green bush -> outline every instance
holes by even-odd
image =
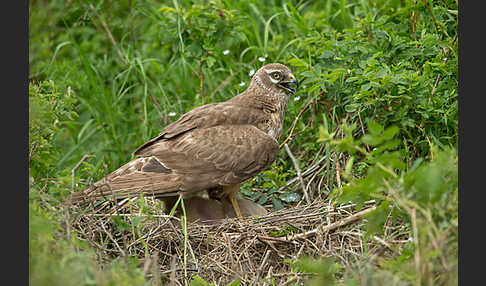
[[[361,178],[354,178],[351,173],[353,159],[348,160],[349,164],[346,169],[347,173],[343,176],[347,181],[341,189],[336,189],[332,196],[339,202],[346,203],[351,201],[361,207],[365,201],[372,199],[377,201],[379,207],[367,216],[367,236],[370,237],[376,233],[383,233],[383,226],[390,211],[395,219],[398,217],[411,227],[410,242],[399,257],[379,262],[380,268],[384,269],[380,274],[386,274],[396,280],[418,285],[457,285],[458,229],[458,158],[457,151],[450,147],[443,150],[433,146],[430,161],[424,162],[422,158],[417,158],[409,169],[405,163],[403,149],[395,149],[399,141],[393,139],[399,128],[390,127],[386,129],[376,122],[368,122],[370,133],[357,140],[351,137],[354,126],[346,128],[348,137],[336,139],[321,127],[321,139],[341,150],[352,154],[363,153],[369,166],[366,175]],[[365,142],[374,148],[372,152],[367,152],[364,146]],[[366,274],[372,279],[376,278],[372,270],[368,270]],[[350,277],[363,276],[363,273],[351,273]]]
[[[59,91],[54,82],[51,80],[38,83],[31,83],[29,86],[29,164],[31,177],[38,177],[47,176],[49,172],[54,172],[56,163],[60,155],[60,150],[56,143],[56,136],[60,136],[63,132],[64,122],[69,121],[73,121],[77,119],[77,114],[74,108],[76,101],[72,89],[68,88],[64,91]]]
[[[115,260],[107,266],[103,272],[97,261],[97,255],[87,244],[80,241],[66,228],[67,214],[60,213],[62,193],[67,193],[67,184],[52,183],[48,180],[40,180],[49,176],[60,178],[66,171],[57,169],[56,165],[62,154],[63,145],[62,140],[65,135],[65,121],[74,121],[78,118],[74,108],[76,102],[75,97],[70,87],[63,93],[52,80],[29,84],[29,167],[30,179],[29,202],[29,285],[148,285],[137,266],[136,261],[121,259]]]

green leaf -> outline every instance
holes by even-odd
[[[214,283],[210,283],[206,281],[202,278],[196,275],[197,276],[193,276],[190,282],[190,285],[193,286],[215,286],[215,284]]]
[[[449,13],[457,16],[458,14],[458,10],[452,10],[448,9],[448,11]]]
[[[421,157],[417,158],[412,164],[412,165],[408,171],[409,173],[413,172],[420,166],[424,159]]]
[[[203,53],[203,50],[200,45],[196,43],[192,43],[186,47],[187,49],[193,56],[198,57],[202,57]]]
[[[257,203],[261,205],[265,204],[268,200],[268,196],[265,194],[261,194],[257,202]]]
[[[367,122],[367,126],[370,133],[374,135],[380,135],[383,130],[383,126],[376,122],[371,120]]]
[[[331,50],[327,50],[327,49],[325,50],[321,53],[320,58],[330,59],[330,58],[334,57],[334,52]]]
[[[383,140],[388,140],[392,138],[399,132],[399,128],[395,126],[392,126],[388,128],[384,131],[382,138],[383,136]]]
[[[292,59],[288,60],[288,63],[293,66],[298,67],[306,67],[307,69],[307,65],[308,66],[306,62],[298,58],[290,58]]]
[[[131,228],[130,224],[129,224],[123,220],[124,219],[120,216],[114,216],[111,218],[116,228],[116,229],[121,230],[130,230]]]
[[[350,125],[344,124],[342,128],[343,128],[344,135],[349,138],[345,138],[351,140],[352,140],[353,135],[353,131],[357,128],[357,123],[353,123]]]
[[[240,286],[241,284],[241,279],[236,279],[238,280],[235,280],[227,284],[226,286]]]
[[[285,202],[290,203],[297,202],[301,200],[301,196],[299,194],[291,192],[287,192],[279,196],[280,199]]]
[[[339,79],[346,70],[342,68],[339,68],[334,70],[326,76],[329,80],[329,83],[332,84],[338,79]]]
[[[283,209],[284,206],[283,205],[282,201],[280,199],[273,197],[272,198],[272,203],[273,209],[277,211]]]
[[[389,141],[388,141],[384,143],[377,148],[377,153],[380,153],[384,151],[385,150],[391,150],[397,147],[401,144],[401,140],[399,139],[394,139]]]
[[[335,132],[334,132],[330,134],[327,129],[320,125],[319,128],[319,137],[318,142],[323,142],[327,141],[332,140],[335,134]]]
[[[340,265],[331,258],[325,257],[318,260],[312,258],[306,257],[301,258],[294,264],[297,271],[308,273],[313,273],[315,274],[311,280],[309,281],[309,285],[336,285],[336,279],[335,274],[340,271]]]
[[[369,237],[377,233],[383,234],[384,230],[384,224],[390,211],[389,207],[391,203],[391,201],[383,201],[377,208],[366,215],[365,214],[365,218],[369,221],[366,225],[366,231],[365,236]]]
[[[354,156],[353,156],[348,159],[350,160],[347,160],[345,168],[345,174],[349,176],[350,174],[351,176],[351,172],[355,158]]]
[[[361,89],[362,91],[366,91],[370,89],[371,87],[371,83],[368,83],[361,85]]]
[[[346,113],[347,112],[354,112],[359,109],[357,108],[361,105],[357,103],[351,103],[353,104],[349,104],[345,106]]]
[[[137,216],[133,218],[132,221],[132,225],[134,226],[138,226],[144,219],[144,217],[142,216]]]
[[[362,142],[371,146],[376,146],[382,143],[383,142],[383,138],[378,136],[375,136],[367,134],[361,138]]]

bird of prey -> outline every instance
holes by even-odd
[[[270,166],[276,158],[279,151],[279,140],[282,132],[286,107],[290,95],[295,93],[294,85],[298,88],[298,81],[287,66],[279,63],[271,63],[260,68],[253,76],[249,87],[243,92],[224,102],[203,105],[184,114],[177,120],[163,128],[160,134],[142,145],[134,151],[135,158],[121,167],[84,190],[71,195],[71,202],[90,201],[111,195],[115,198],[124,198],[137,196],[141,193],[169,201],[180,196],[187,198],[194,197],[199,191],[207,190],[211,198],[226,200],[231,203],[238,217],[242,217],[237,198],[240,183],[256,175]]]

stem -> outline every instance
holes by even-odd
[[[200,92],[202,105],[206,104],[205,103],[205,99],[204,84],[204,77],[202,69],[204,62],[202,59],[200,62],[199,69],[200,87]]]

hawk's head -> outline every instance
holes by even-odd
[[[290,86],[294,84],[298,87],[298,82],[296,78],[288,67],[282,64],[278,63],[272,63],[264,66],[259,69],[254,75],[252,79],[251,85],[257,85],[266,90],[270,92],[279,94],[283,92],[286,94],[294,94],[296,90]]]

